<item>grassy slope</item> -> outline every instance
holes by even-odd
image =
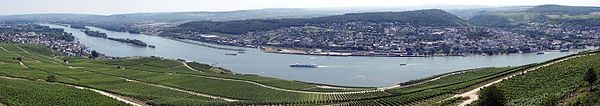
[[[40,106],[44,105],[81,106],[104,106],[109,105],[113,106],[122,105],[128,105],[113,99],[88,90],[77,89],[72,87],[68,87],[63,85],[54,84],[50,84],[38,81],[20,80],[8,79],[0,78],[0,84],[3,84],[0,87],[0,102],[9,105],[19,106],[22,105],[35,105]]]
[[[143,84],[127,81],[121,78],[132,79],[150,83],[163,85],[202,93],[246,100],[254,102],[263,101],[275,102],[282,101],[304,101],[308,102],[332,100],[337,100],[368,97],[386,95],[384,92],[361,94],[343,94],[339,95],[321,94],[308,94],[279,91],[269,89],[248,83],[232,81],[218,80],[200,77],[195,77],[190,75],[221,76],[223,75],[208,73],[201,73],[191,74],[187,72],[195,72],[185,68],[181,68],[182,64],[173,60],[157,60],[157,58],[126,59],[120,60],[94,60],[72,57],[68,58],[70,65],[75,69],[72,69],[62,63],[62,60],[53,60],[47,49],[38,47],[31,45],[21,45],[5,44],[0,46],[2,46],[12,52],[2,54],[2,61],[7,60],[0,67],[5,67],[13,70],[0,70],[1,73],[7,76],[11,76],[22,77],[32,79],[43,79],[50,74],[57,75],[60,82],[100,89],[131,97],[145,101],[151,104],[166,104],[177,105],[215,103],[222,103],[222,101],[191,95],[184,93],[159,88]],[[293,81],[280,80],[254,76],[228,76],[234,78],[252,80],[256,82],[265,82],[274,86],[299,85],[301,86],[287,86],[287,88],[292,88],[307,89],[306,84]],[[21,57],[28,68],[24,68],[12,60],[10,60],[15,57]],[[122,63],[124,68],[118,70],[114,64]],[[30,53],[27,53],[19,48],[23,48]]]
[[[180,67],[181,63],[174,61],[164,61],[159,58],[140,58],[136,59],[128,59],[104,61],[103,60],[91,62],[82,62],[85,64],[73,63],[70,64],[76,67],[95,67],[86,70],[93,72],[114,76],[138,80],[151,83],[161,84],[184,89],[216,95],[246,100],[259,101],[312,101],[335,100],[355,98],[362,98],[372,96],[386,95],[382,92],[358,96],[352,96],[352,94],[347,94],[346,97],[338,97],[330,95],[316,94],[308,94],[296,93],[273,90],[244,82],[218,80],[202,77],[203,76],[212,76],[222,78],[249,80],[273,86],[291,89],[303,89],[304,84],[293,81],[288,81],[255,76],[237,75],[223,75],[211,73],[203,73],[192,71],[186,68],[182,69],[172,67]],[[110,63],[115,66],[97,65],[102,63]],[[153,62],[161,62],[163,66],[153,65]],[[123,67],[123,69],[115,69],[116,65]],[[173,64],[164,62],[174,62]],[[205,82],[203,83],[195,83],[197,82]],[[165,64],[171,64],[170,66]]]
[[[96,105],[127,105],[125,104],[113,99],[99,94],[92,91],[79,89],[62,85],[46,83],[42,81],[35,81],[23,80],[0,78],[0,98],[0,102],[5,104],[18,106],[19,105],[72,105],[76,106],[81,105],[91,106]],[[0,50],[0,75],[6,75],[11,74],[14,76],[30,76],[40,78],[44,78],[48,75],[47,73],[39,72],[29,69],[25,69],[20,65],[19,65],[17,60],[13,60],[12,57],[18,57],[13,54],[7,52],[3,50]],[[31,61],[27,59],[24,61]]]
[[[589,68],[600,69],[600,55],[594,55],[592,56],[587,56],[574,59],[555,64],[520,76],[518,76],[502,82],[497,85],[503,92],[507,98],[509,105],[535,105],[554,104],[563,96],[581,87],[588,86],[583,80],[583,73]]]
[[[510,72],[508,68],[487,68],[468,70],[463,73],[451,75],[437,80],[420,85],[403,88],[392,89],[382,92],[359,94],[309,94],[278,91],[242,82],[216,80],[204,77],[216,77],[250,81],[281,88],[301,90],[314,90],[315,85],[286,80],[282,80],[251,75],[233,75],[191,71],[181,63],[176,61],[150,57],[109,60],[93,60],[84,58],[72,57],[61,58],[69,61],[69,66],[76,67],[72,70],[59,59],[54,60],[49,50],[35,46],[29,45],[0,44],[12,53],[0,53],[0,75],[22,77],[32,79],[43,79],[50,74],[56,74],[60,82],[85,86],[108,91],[148,102],[149,104],[164,105],[232,104],[219,100],[202,97],[133,82],[126,81],[122,78],[131,79],[150,83],[163,85],[196,92],[246,100],[246,102],[234,102],[233,104],[247,103],[258,104],[335,104],[358,105],[383,105],[404,104],[414,105],[431,104],[452,95],[463,91],[488,80]],[[11,58],[20,57],[24,58],[24,63],[30,68],[24,68]],[[205,71],[208,67],[195,66],[196,70]],[[26,53],[18,47],[25,49],[31,53]]]
[[[189,94],[155,87],[138,83],[129,82],[112,76],[102,75],[80,70],[70,69],[66,66],[60,64],[61,61],[54,61],[50,56],[52,55],[36,55],[39,54],[43,54],[50,50],[31,45],[18,45],[4,44],[1,46],[12,52],[9,53],[4,53],[0,54],[0,61],[8,64],[0,64],[0,74],[7,76],[20,77],[34,80],[41,79],[45,79],[50,74],[55,74],[61,83],[66,83],[89,87],[108,91],[135,98],[141,100],[146,101],[151,104],[156,104],[187,105],[210,102],[217,102],[221,101],[208,98],[196,96]],[[19,57],[23,58],[23,62],[30,68],[24,68],[13,60],[10,60],[14,57]],[[19,47],[25,49],[30,53],[26,53],[19,49]]]
[[[541,14],[535,13],[528,13],[523,12],[519,13],[504,13],[496,14],[500,16],[506,17],[510,20],[513,25],[527,23],[537,20],[535,18],[539,16]]]
[[[499,68],[485,68],[468,70],[460,71],[459,70],[460,74],[455,74],[444,77],[437,80],[426,83],[419,85],[408,87],[389,90],[385,91],[397,96],[385,97],[381,98],[365,100],[343,104],[344,105],[351,105],[368,106],[376,104],[377,105],[436,105],[438,101],[441,101],[454,95],[458,93],[464,92],[480,85],[484,82],[492,80],[516,71],[526,66],[521,67],[517,67],[509,68],[511,67]]]

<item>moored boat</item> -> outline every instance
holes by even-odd
[[[539,52],[536,54],[541,55],[546,54],[543,52]]]
[[[297,64],[292,64],[288,67],[301,67],[312,68],[316,68],[319,66],[316,64],[303,64],[295,63]]]

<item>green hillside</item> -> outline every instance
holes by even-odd
[[[28,44],[0,44],[3,49],[0,52],[0,81],[4,85],[1,89],[9,89],[29,83],[48,83],[46,84],[34,84],[40,87],[31,87],[30,93],[19,93],[14,90],[3,90],[3,95],[16,95],[20,98],[6,98],[0,97],[0,103],[10,105],[25,104],[29,103],[19,99],[28,98],[48,98],[35,103],[54,103],[53,99],[61,98],[66,102],[71,102],[78,106],[78,101],[96,97],[94,104],[123,104],[93,92],[83,90],[69,89],[73,86],[79,86],[108,92],[137,101],[143,104],[156,105],[259,105],[274,104],[315,105],[335,104],[342,105],[372,105],[393,104],[416,105],[430,105],[462,91],[465,91],[477,86],[481,83],[491,80],[512,72],[520,67],[510,68],[486,68],[466,70],[443,74],[409,82],[418,85],[403,87],[382,89],[378,90],[370,87],[341,87],[344,89],[321,88],[314,84],[251,75],[219,73],[217,68],[197,63],[183,63],[178,61],[153,57],[135,57],[116,59],[92,59],[77,57],[67,57],[57,56],[50,49]],[[64,92],[89,92],[72,98],[57,97],[51,96],[59,94],[64,91],[44,94],[56,87],[65,90]],[[50,75],[57,77],[53,82],[47,82]],[[16,77],[23,80],[10,80]]]
[[[511,12],[506,12],[488,13],[474,16],[468,20],[472,25],[488,26],[505,27],[518,25],[532,22],[543,23],[548,22],[556,24],[571,25],[582,25],[591,26],[596,25],[598,19],[600,19],[600,15],[597,14],[600,12],[600,7],[592,7],[572,6],[550,5],[539,5],[523,11]]]
[[[497,86],[506,99],[506,104],[510,106],[514,106],[535,105],[539,106],[544,105],[555,105],[559,104],[566,105],[575,105],[577,104],[585,106],[589,106],[598,105],[598,100],[593,100],[593,98],[598,98],[598,87],[590,92],[588,90],[590,86],[584,79],[584,76],[587,70],[592,69],[597,72],[600,72],[600,55],[596,52],[589,53],[583,53],[578,57],[564,61],[545,67],[540,68],[534,71],[523,74],[501,82],[494,86]],[[598,86],[597,82],[592,86]]]
[[[346,106],[397,105],[430,105],[453,104],[461,102],[462,98],[451,98],[455,95],[466,92],[486,84],[550,62],[557,61],[563,59],[555,59],[548,62],[515,67],[471,69],[447,73],[407,82],[398,87],[385,88],[361,87],[321,88],[314,84],[243,74],[221,73],[224,69],[203,64],[195,63],[188,63],[156,57],[131,57],[115,59],[93,59],[78,57],[63,57],[56,54],[49,49],[34,45],[26,44],[0,44],[0,76],[1,90],[0,103],[9,105],[32,104],[46,104],[65,103],[71,105],[127,105],[123,103],[86,89],[80,89],[76,86],[108,92],[132,102],[144,105],[286,105],[339,105]],[[517,76],[494,85],[500,89],[507,99],[507,105],[528,105],[594,103],[594,98],[600,98],[594,95],[600,87],[596,87],[592,92],[588,92],[589,85],[582,78],[585,69],[600,69],[600,57],[596,51],[568,56],[562,58],[573,58]],[[94,102],[82,102],[92,98]]]
[[[535,13],[554,14],[559,14],[578,15],[584,15],[595,12],[600,12],[600,7],[595,7],[577,6],[571,6],[553,5],[539,5],[541,6],[536,6],[525,11],[526,12]]]
[[[428,10],[421,10],[401,12],[385,12],[363,13],[353,13],[341,15],[301,19],[299,18],[275,19],[265,19],[245,20],[221,22],[203,21],[193,22],[182,24],[169,30],[171,32],[186,32],[190,31],[204,33],[241,34],[254,31],[264,31],[277,29],[286,27],[301,26],[308,24],[342,23],[353,22],[394,22],[411,25],[420,26],[459,26],[466,25],[466,22],[460,18],[442,10],[436,9],[430,9]]]
[[[74,105],[97,106],[104,106],[109,105],[113,106],[122,105],[128,105],[126,104],[87,90],[79,89],[74,88],[61,85],[48,83],[41,81],[37,81],[16,79],[4,78],[0,78],[0,84],[3,84],[0,87],[0,103],[11,105],[23,105],[21,106],[30,105],[28,106],[35,105],[39,106],[44,105],[63,105],[67,104]],[[22,71],[29,71],[27,70],[19,70]]]

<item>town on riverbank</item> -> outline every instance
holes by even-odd
[[[60,52],[68,56],[87,56],[91,54],[91,52],[86,46],[82,44],[74,37],[69,33],[65,33],[63,29],[55,28],[51,28],[47,26],[43,26],[31,23],[25,22],[5,22],[0,24],[0,42],[13,43],[25,43],[42,45],[42,46],[50,48],[58,52]]]

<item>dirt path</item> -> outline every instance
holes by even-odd
[[[466,100],[461,102],[459,105],[460,106],[465,106],[473,102],[474,101],[479,99],[477,93],[479,91],[483,88],[498,83],[502,81],[513,77],[519,75],[532,71],[536,70],[540,68],[546,67],[557,63],[571,59],[580,57],[584,56],[588,56],[586,55],[576,55],[578,56],[573,56],[558,60],[554,61],[541,65],[539,65],[535,67],[527,69],[524,71],[515,73],[506,77],[496,80],[484,85],[470,91],[460,94],[458,94],[452,97],[466,97],[470,98]],[[587,54],[590,55],[596,55],[594,54]]]
[[[32,54],[30,53],[29,52],[25,50],[20,47],[17,46],[17,48],[18,48],[28,54]]]
[[[67,66],[71,69],[75,69],[84,68],[82,67],[77,67]]]
[[[2,103],[0,103],[0,106],[8,106]]]
[[[28,67],[21,61],[19,61],[20,65],[25,68],[30,68]]]
[[[353,88],[339,87],[334,86],[320,85],[316,85],[316,88],[331,89],[346,90],[351,90],[356,89],[358,88]]]
[[[181,62],[184,66],[191,70],[199,72],[204,73],[204,72],[197,70],[191,67],[185,62]]]
[[[29,52],[24,49],[22,49],[22,48],[17,46],[17,48],[30,55],[36,55],[34,54],[33,54]],[[41,57],[50,59],[54,59],[53,58],[42,56]],[[41,61],[33,59],[37,62],[39,63],[43,63]],[[56,64],[60,64],[55,61],[50,61]],[[17,53],[18,55],[23,56],[21,55]]]
[[[146,102],[144,102],[128,97],[126,97],[111,93],[100,90],[95,89],[91,88],[83,87],[75,85],[59,83],[48,83],[51,84],[58,84],[66,86],[73,87],[78,89],[89,90],[100,94],[114,99],[131,105],[136,106],[150,106],[144,103]],[[15,80],[28,80],[30,79],[17,78],[4,76],[0,76],[0,78]],[[0,103],[0,106],[2,106],[4,105]],[[5,104],[4,106],[6,106]]]
[[[65,84],[61,84],[63,85],[70,86],[79,89],[87,90],[91,90],[92,91],[100,94],[117,100],[134,106],[150,106],[146,104],[145,103],[145,102],[128,97],[126,97],[111,93],[95,89],[78,86]]]
[[[233,79],[220,78],[216,77],[211,77],[195,75],[188,75],[198,77],[211,79],[228,81],[232,81],[249,83],[255,85],[266,88],[274,90],[289,92],[299,93],[314,94],[351,94],[364,93],[368,93],[380,91],[384,91],[380,89],[374,90],[356,91],[338,92],[321,92],[305,91],[295,90],[280,88],[267,85],[262,84],[252,81],[241,80]]]
[[[219,99],[227,101],[239,101],[241,100],[234,99],[223,97],[216,96],[207,94],[199,93],[192,91],[185,90],[172,87],[157,84],[153,84],[139,81],[135,80],[128,79],[124,78],[120,78],[125,80],[127,80],[126,81],[138,83],[149,85],[166,89],[173,90],[190,94],[200,96],[216,99]]]
[[[147,83],[142,81],[135,80],[122,77],[118,76],[110,75],[109,76],[117,77],[117,78],[125,80],[131,82],[143,84],[157,87],[172,90],[182,92],[194,95],[211,98],[215,99],[219,99],[227,101],[240,101],[240,100],[224,97],[216,96],[208,94],[200,93],[192,91],[185,90],[177,88],[167,86],[158,84]],[[86,70],[86,72],[96,73],[101,74],[107,75],[109,74],[100,73]],[[72,69],[79,68],[85,68],[83,67],[77,67],[67,66]]]
[[[8,50],[1,46],[0,47],[0,48],[7,52],[10,52]]]

